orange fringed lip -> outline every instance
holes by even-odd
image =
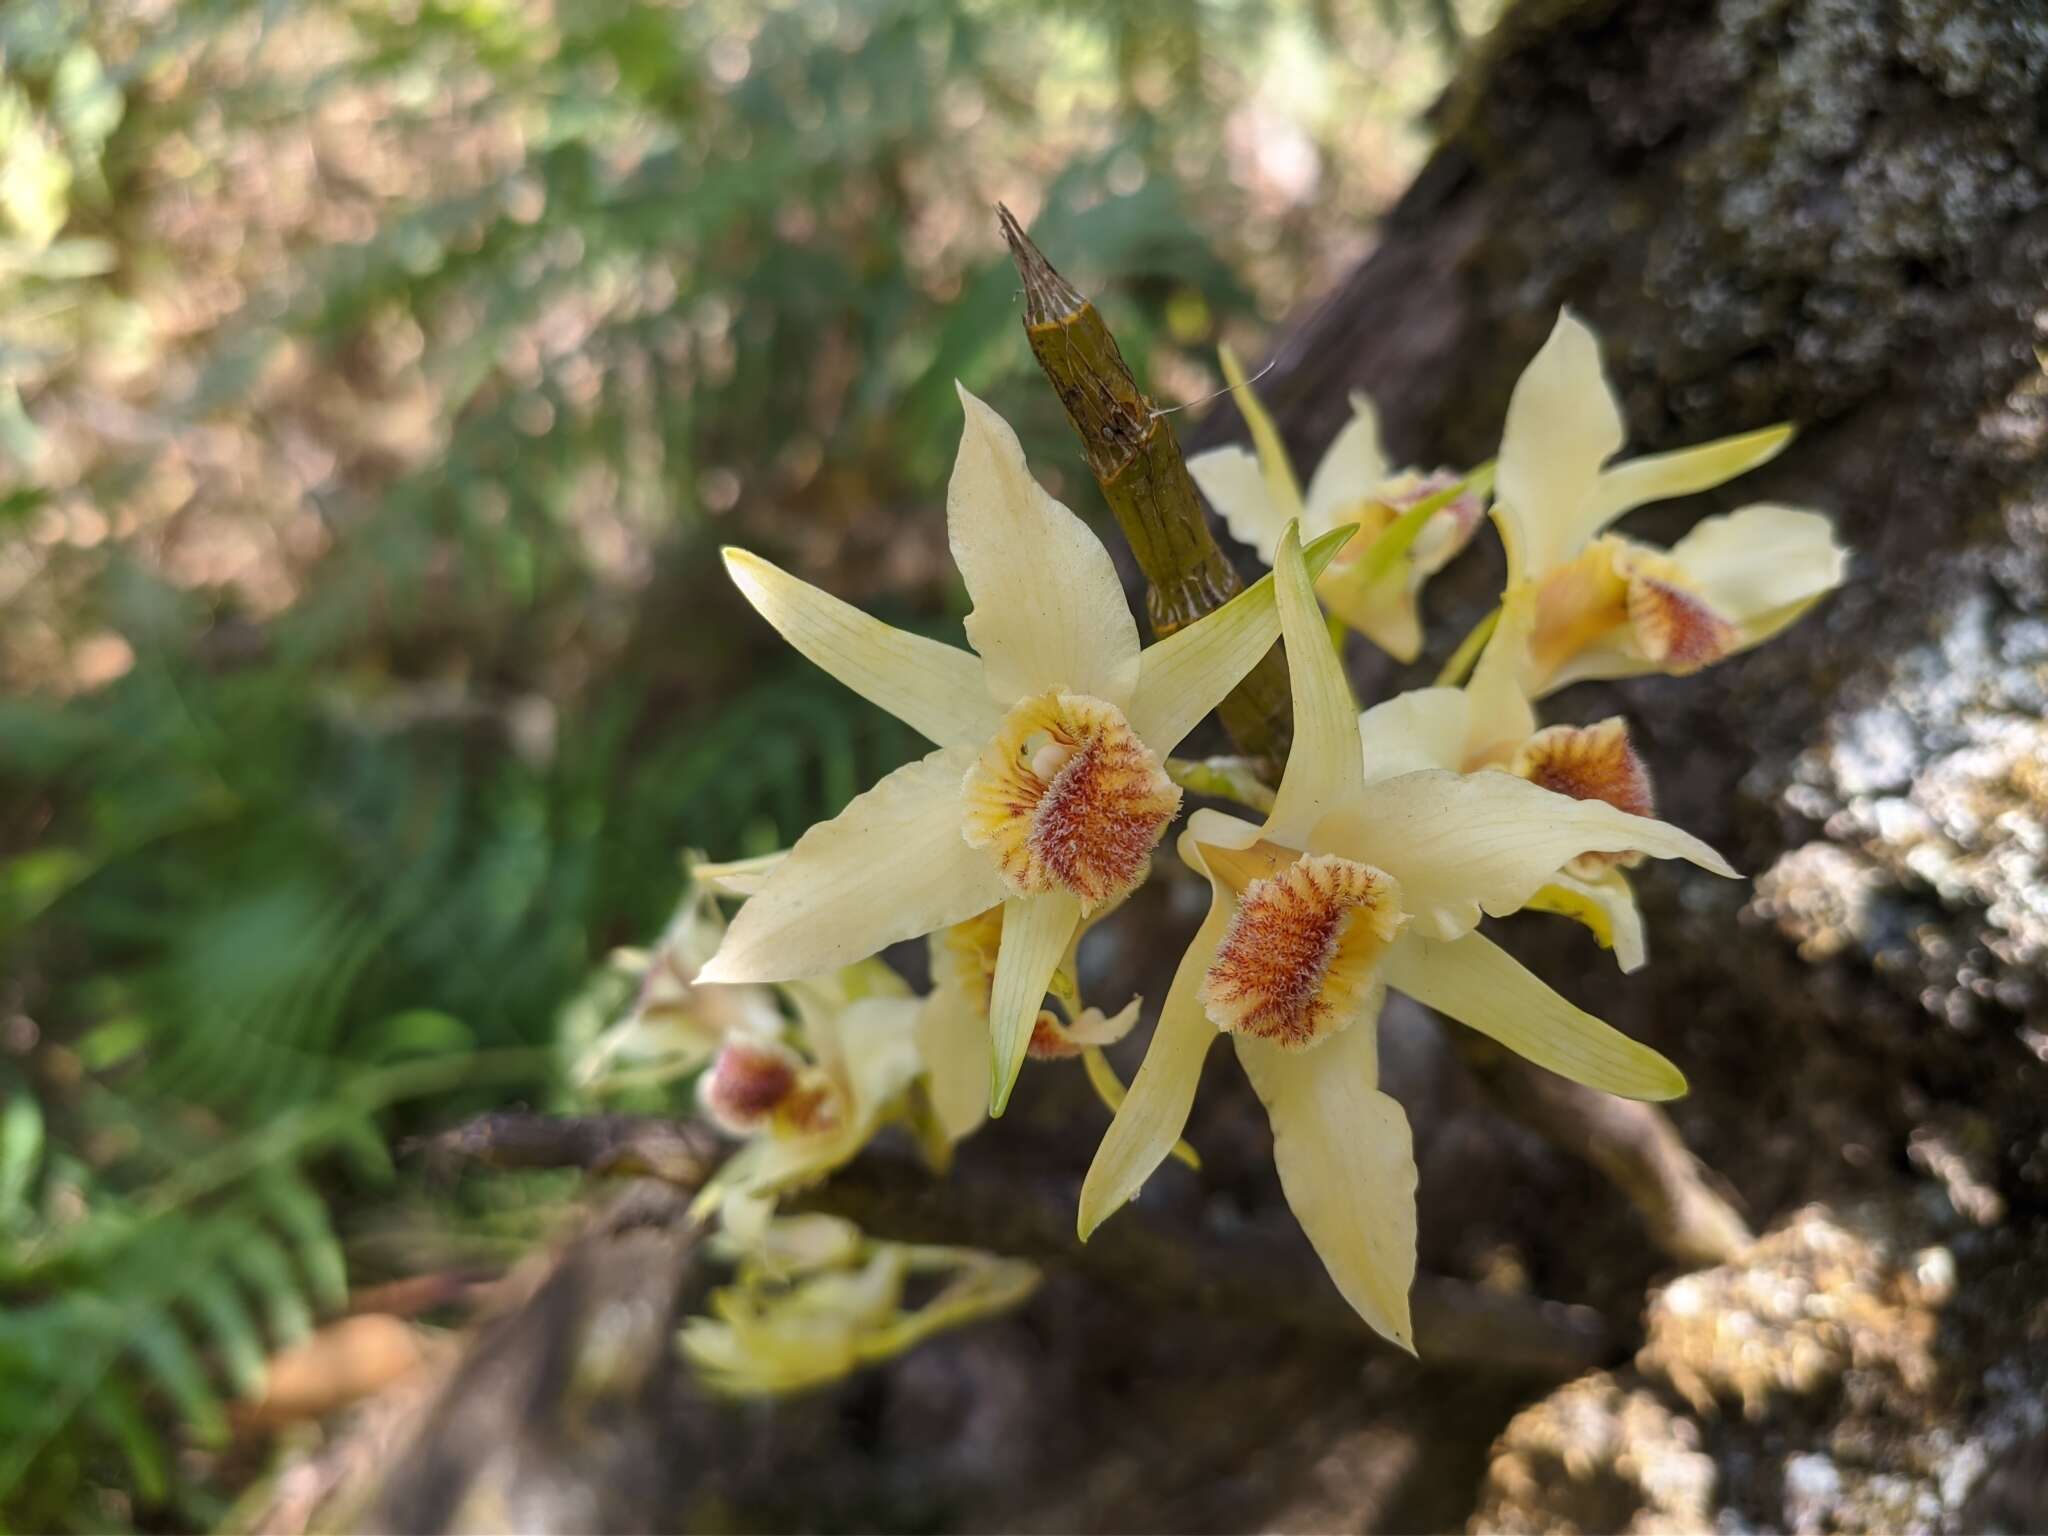
[[[992,853],[1006,881],[1021,894],[1067,891],[1090,913],[1121,898],[1143,881],[1152,851],[1180,806],[1181,792],[1115,706],[1085,695],[1055,691],[1024,700],[1010,710],[998,732],[966,774],[965,841]]]
[[[1382,870],[1333,855],[1305,853],[1276,871],[1244,884],[1236,910],[1201,984],[1204,1009],[1220,1028],[1293,1048],[1306,1048],[1351,1022],[1368,1002],[1379,957],[1405,921],[1397,882]],[[1271,861],[1264,844],[1252,850],[1203,849],[1227,885],[1232,875]]]

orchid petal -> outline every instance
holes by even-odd
[[[1239,1058],[1268,1112],[1274,1140],[1274,1159],[1288,1203],[1342,1295],[1372,1328],[1413,1354],[1409,1299],[1416,1263],[1415,1166],[1409,1125],[1399,1104],[1377,1089],[1376,1011],[1311,1050],[1291,1051],[1245,1036],[1234,1037]]]
[[[1464,761],[1457,766],[1467,768],[1495,759],[1501,749],[1511,750],[1538,730],[1536,715],[1523,689],[1522,676],[1528,664],[1528,646],[1536,615],[1537,588],[1525,585],[1505,595],[1493,633],[1482,652],[1465,690],[1470,706]]]
[[[1781,453],[1794,436],[1794,427],[1783,424],[1679,450],[1631,459],[1603,471],[1582,537],[1589,539],[1635,507],[1709,490],[1764,464]]]
[[[1219,348],[1219,361],[1227,386],[1251,435],[1270,501],[1288,519],[1302,516],[1303,501],[1298,482],[1280,432],[1246,377],[1233,349],[1226,345]]]
[[[872,996],[855,1000],[840,1011],[836,1021],[841,1078],[860,1121],[869,1127],[919,1074],[922,1064],[917,1048],[922,1000],[910,997]]]
[[[1350,397],[1353,413],[1327,449],[1311,479],[1302,516],[1304,532],[1311,537],[1336,525],[1338,515],[1367,499],[1388,476],[1389,468],[1381,444],[1377,415],[1371,399],[1355,391]]]
[[[1166,755],[1258,664],[1280,635],[1275,576],[1270,573],[1220,607],[1144,650],[1127,720],[1140,739],[1157,754]],[[1311,579],[1325,568],[1355,530],[1347,526],[1324,535],[1302,551]]]
[[[1490,940],[1475,931],[1448,943],[1408,937],[1392,946],[1384,962],[1387,984],[1502,1044],[1533,1063],[1589,1088],[1635,1099],[1662,1101],[1682,1096],[1688,1089],[1683,1074],[1666,1058],[1567,1001]]]
[[[965,622],[968,639],[983,659],[988,696],[1004,709],[1022,698],[1058,689],[1090,695],[1122,709],[1128,704],[1138,675],[1139,635],[1108,551],[1080,519],[1046,492],[1032,476],[1015,433],[995,411],[963,388],[958,389],[967,418],[948,493],[948,540],[974,606]]]
[[[1564,562],[1573,552],[1573,540],[1597,498],[1601,466],[1623,446],[1625,434],[1619,407],[1602,369],[1597,338],[1569,309],[1561,311],[1553,332],[1520,377],[1507,409],[1499,461],[1495,514],[1508,550],[1510,585]]]
[[[1270,837],[1301,848],[1308,832],[1326,813],[1355,799],[1365,783],[1356,725],[1357,710],[1341,662],[1330,645],[1309,577],[1300,556],[1298,529],[1290,529],[1281,542],[1276,567],[1282,630],[1289,664],[1294,720],[1294,738],[1267,826]]]
[[[1053,977],[1081,921],[1081,904],[1076,898],[1062,891],[1006,899],[1001,940],[993,981],[989,1013],[992,1048],[989,1101],[991,1116],[1002,1115],[1028,1050],[1034,1026]]]
[[[1517,910],[1572,858],[1582,853],[1635,851],[1657,857],[1681,857],[1711,872],[1732,877],[1735,871],[1704,842],[1663,822],[1627,814],[1599,800],[1573,800],[1505,772],[1491,770],[1463,775],[1425,770],[1367,785],[1357,805],[1328,818],[1316,829],[1314,845],[1384,870],[1397,880],[1415,931],[1427,937],[1450,940],[1473,928],[1483,913],[1499,917]]]
[[[1120,1042],[1135,1026],[1143,1001],[1134,997],[1115,1015],[1105,1015],[1099,1009],[1087,1008],[1062,1030],[1067,1044],[1096,1049]]]
[[[1845,578],[1849,552],[1835,542],[1829,519],[1816,512],[1768,504],[1758,504],[1702,521],[1668,553],[1707,604],[1737,627],[1740,651],[1752,648],[1788,627]],[[1628,630],[1621,630],[1573,654],[1542,686],[1545,695],[1579,681],[1624,678],[1659,673],[1663,666],[1644,656]]]
[[[1437,687],[1411,690],[1364,711],[1358,719],[1366,780],[1371,782],[1425,769],[1462,770],[1472,709],[1465,691],[1455,688]]]
[[[1608,869],[1595,880],[1586,880],[1562,871],[1532,897],[1523,909],[1563,915],[1585,926],[1601,946],[1612,951],[1620,969],[1626,974],[1641,968],[1648,958],[1642,918],[1624,874],[1618,869]]]
[[[969,748],[952,746],[894,771],[835,816],[805,833],[742,908],[699,981],[784,981],[832,970],[878,952],[886,946],[964,920],[1000,902],[1008,892],[991,859],[966,845],[961,835],[963,778],[976,753]]]
[[[728,575],[753,607],[800,653],[850,689],[897,717],[939,746],[978,744],[993,733],[1000,712],[991,707],[979,659],[965,650],[894,628],[745,550],[729,547],[722,552]]]
[[[1088,1082],[1113,1117],[1128,1097],[1128,1091],[1101,1048],[1091,1046],[1083,1051],[1081,1057]],[[1175,1142],[1170,1154],[1177,1161],[1194,1171],[1200,1171],[1201,1165],[1199,1155],[1186,1139]]]
[[[1347,627],[1358,632],[1383,653],[1403,664],[1411,663],[1420,655],[1424,636],[1418,599],[1423,578],[1405,566],[1381,574],[1377,580],[1367,582],[1348,579],[1333,587],[1327,583],[1320,591],[1332,614]]]
[[[1084,1242],[1101,1223],[1133,1197],[1179,1141],[1191,1110],[1204,1061],[1219,1032],[1206,1015],[1198,995],[1202,979],[1227,928],[1234,906],[1220,891],[1213,897],[1210,912],[1180,961],[1138,1073],[1094,1156],[1082,1187],[1076,1227]],[[1185,835],[1182,842],[1184,857],[1193,850]]]
[[[1263,563],[1271,566],[1280,536],[1291,513],[1274,500],[1256,457],[1243,447],[1232,445],[1191,455],[1185,465],[1203,495],[1223,520],[1232,537],[1254,549]]]
[[[1847,551],[1835,542],[1830,521],[1820,513],[1777,505],[1757,504],[1701,521],[1670,552],[1671,558],[1696,585],[1702,599],[1742,629],[1745,644],[1755,644],[1784,626],[1821,596],[1840,585],[1846,573]]]
[[[918,1016],[917,1039],[934,1115],[948,1142],[957,1142],[978,1127],[987,1116],[989,1039],[986,1022],[967,999],[951,988],[936,990],[924,1000]]]
[[[697,888],[720,895],[745,898],[758,894],[768,876],[788,855],[788,849],[783,849],[750,858],[721,862],[697,862],[690,866],[690,877]]]

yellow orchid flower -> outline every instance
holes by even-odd
[[[1223,370],[1252,437],[1255,454],[1237,445],[1208,451],[1187,460],[1191,475],[1237,539],[1253,548],[1270,567],[1283,529],[1295,519],[1310,540],[1338,526],[1355,525],[1363,531],[1317,580],[1318,594],[1333,614],[1401,662],[1414,661],[1422,645],[1418,598],[1425,582],[1466,546],[1484,517],[1482,490],[1469,486],[1411,526],[1397,527],[1403,514],[1459,484],[1451,472],[1392,471],[1381,448],[1376,413],[1370,400],[1360,392],[1351,395],[1352,415],[1320,461],[1304,497],[1275,424],[1245,380],[1234,353],[1226,347],[1219,352]],[[1374,548],[1385,537],[1403,545],[1401,549]]]
[[[1536,590],[1528,584],[1509,595],[1469,682],[1462,688],[1437,687],[1410,691],[1366,710],[1358,719],[1367,782],[1430,768],[1466,773],[1499,768],[1576,799],[1598,799],[1637,816],[1654,816],[1654,801],[1647,770],[1631,746],[1625,721],[1616,716],[1591,726],[1542,726],[1522,690],[1519,672],[1535,610]],[[1582,854],[1569,862],[1527,902],[1527,908],[1569,916],[1585,925],[1625,972],[1640,968],[1647,958],[1642,921],[1622,868],[1639,858],[1633,854]]]
[[[619,951],[612,962],[637,972],[639,980],[629,1011],[602,1031],[576,1059],[571,1076],[578,1088],[593,1092],[612,1092],[632,1087],[655,1086],[694,1072],[712,1058],[730,1035],[773,1041],[783,1032],[783,1020],[771,989],[761,985],[700,985],[700,971],[722,941],[726,927],[712,898],[716,887],[693,871],[691,884],[652,952]]]
[[[779,1396],[827,1385],[864,1366],[890,1359],[941,1332],[1016,1306],[1035,1290],[1039,1273],[1027,1263],[969,1249],[869,1241],[849,1221],[822,1215],[775,1219],[735,1253],[731,1244],[713,1245],[739,1264],[734,1283],[713,1293],[710,1316],[686,1320],[679,1339],[685,1356],[708,1387],[729,1396]],[[908,1283],[921,1275],[943,1277],[935,1294],[918,1306],[905,1306]]]
[[[1371,1327],[1412,1351],[1408,1297],[1415,1259],[1414,1170],[1409,1129],[1400,1106],[1377,1089],[1377,1012],[1389,985],[1579,1083],[1627,1096],[1663,1100],[1684,1092],[1684,1078],[1666,1059],[1570,1004],[1475,930],[1481,915],[1515,912],[1575,855],[1639,851],[1733,873],[1714,851],[1686,833],[1594,800],[1574,800],[1507,773],[1456,774],[1428,767],[1367,783],[1359,749],[1355,705],[1339,662],[1326,642],[1293,528],[1278,548],[1279,602],[1295,700],[1295,745],[1263,826],[1200,810],[1180,839],[1180,856],[1212,882],[1212,908],[1177,970],[1144,1063],[1083,1184],[1078,1225],[1083,1238],[1139,1190],[1185,1125],[1209,1043],[1227,1032],[1271,1119],[1277,1168],[1289,1203],[1340,1291]]]
[[[884,1123],[902,1110],[906,1093],[923,1069],[918,1048],[919,1002],[897,976],[876,960],[825,977],[781,985],[798,1016],[800,1043],[736,1035],[728,1038],[697,1088],[700,1107],[721,1129],[747,1140],[705,1187],[697,1208],[708,1211],[743,1201],[760,1202],[813,1183],[853,1159]]]
[[[810,660],[931,739],[939,750],[887,776],[831,820],[811,828],[760,882],[702,976],[724,982],[780,980],[820,973],[1002,905],[1004,916],[992,1005],[991,1113],[1003,1111],[1052,975],[1082,919],[1139,884],[1182,794],[1163,772],[1162,759],[1262,657],[1279,631],[1270,583],[1261,582],[1195,623],[1144,649],[1109,554],[1083,523],[1033,480],[1014,432],[991,408],[961,388],[966,423],[948,494],[948,539],[974,605],[965,623],[973,653],[891,628],[754,556],[728,549],[727,570],[756,609]]]
[[[1842,581],[1847,561],[1826,517],[1811,511],[1763,503],[1704,520],[1668,551],[1606,532],[1616,520],[1639,506],[1712,488],[1771,459],[1791,440],[1790,426],[1774,427],[1664,454],[1610,463],[1626,441],[1620,408],[1601,368],[1597,337],[1567,309],[1514,388],[1503,431],[1494,515],[1507,548],[1510,592],[1525,582],[1536,586],[1536,609],[1521,681],[1532,698],[1575,681],[1662,672],[1682,676],[1769,639]]]

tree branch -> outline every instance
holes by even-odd
[[[1456,1027],[1447,1031],[1468,1069],[1499,1111],[1537,1132],[1554,1145],[1587,1162],[1617,1186],[1638,1210],[1659,1250],[1689,1268],[1728,1263],[1750,1245],[1754,1235],[1730,1203],[1711,1188],[1699,1162],[1685,1146],[1669,1118],[1659,1106],[1600,1093],[1533,1066],[1472,1031]]]

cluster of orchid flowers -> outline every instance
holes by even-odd
[[[698,1069],[703,1109],[745,1143],[702,1196],[743,1251],[743,1292],[795,1241],[775,1202],[851,1159],[883,1123],[907,1122],[934,1159],[1005,1107],[1025,1058],[1080,1057],[1113,1114],[1079,1196],[1082,1239],[1132,1198],[1181,1140],[1209,1046],[1226,1035],[1268,1112],[1284,1194],[1339,1290],[1370,1327],[1410,1350],[1416,1174],[1406,1114],[1379,1086],[1376,1019],[1389,986],[1586,1087],[1644,1100],[1678,1097],[1686,1080],[1668,1060],[1571,1004],[1478,931],[1481,918],[1537,909],[1578,919],[1627,971],[1646,958],[1626,869],[1646,858],[1677,858],[1732,876],[1713,848],[1655,817],[1650,783],[1623,721],[1542,725],[1535,703],[1574,680],[1694,672],[1776,634],[1842,580],[1846,557],[1820,514],[1765,504],[1706,519],[1668,551],[1609,531],[1632,508],[1710,488],[1770,459],[1791,435],[1782,427],[1616,464],[1624,427],[1589,328],[1566,312],[1513,391],[1496,466],[1465,476],[1391,471],[1363,397],[1303,492],[1271,423],[1247,389],[1238,394],[1254,441],[1191,459],[1196,483],[1272,573],[1204,617],[1145,647],[1106,549],[1030,472],[1011,427],[962,388],[965,426],[948,496],[949,544],[972,601],[965,650],[889,627],[747,552],[727,551],[729,573],[756,610],[812,662],[922,733],[933,745],[778,855],[696,871],[695,890],[630,1016],[591,1058],[595,1075]],[[1112,1015],[1082,1003],[1074,969],[1078,939],[1144,881],[1188,786],[1235,783],[1257,819],[1196,809],[1177,839],[1179,858],[1211,886],[1210,908],[1177,968],[1140,1069],[1126,1092],[1102,1053],[1136,1022],[1136,999]],[[1359,711],[1331,637],[1350,627],[1404,662],[1420,653],[1419,591],[1473,536],[1491,511],[1509,562],[1501,605],[1435,685]],[[1290,665],[1294,742],[1274,790],[1168,756],[1280,638]],[[752,1309],[731,1301],[735,1317],[700,1326],[690,1348],[736,1390],[812,1381],[819,1308]],[[823,1268],[869,1308],[827,1355],[852,1361],[929,1330],[898,1307],[901,1273],[930,1256],[837,1235]],[[1013,1268],[981,1283],[970,1263],[946,1295],[946,1322],[1006,1304],[1029,1287]],[[920,999],[874,957],[892,943],[929,936],[934,988]],[[745,898],[726,929],[711,893]]]

